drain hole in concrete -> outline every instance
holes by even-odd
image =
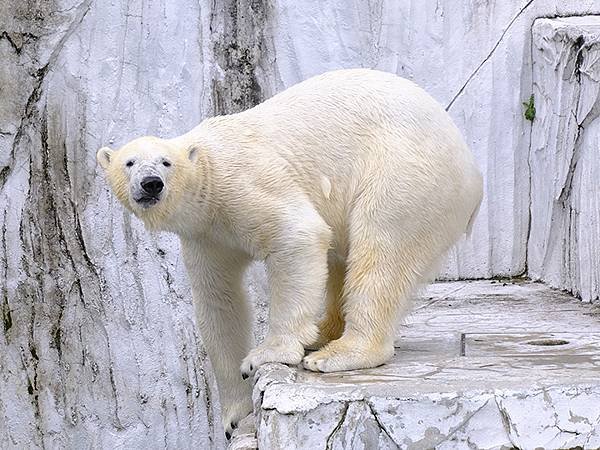
[[[527,344],[531,345],[542,346],[556,346],[565,345],[569,343],[569,341],[558,339],[541,339],[539,340],[535,340],[527,342]]]

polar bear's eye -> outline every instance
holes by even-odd
[[[128,167],[132,167],[134,165],[134,161],[132,160],[130,160],[126,162],[126,166]]]
[[[163,165],[166,167],[170,167],[171,165],[171,163],[170,162],[165,160],[164,162],[163,160]]]

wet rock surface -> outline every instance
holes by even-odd
[[[399,330],[394,359],[384,366],[365,370],[321,374],[276,364],[264,366],[257,375],[254,389],[256,440],[259,448],[336,448],[341,449],[404,448],[415,449],[438,448],[598,448],[600,444],[600,307],[582,303],[569,295],[534,282],[481,282],[439,283],[432,286],[415,302],[415,310]]]

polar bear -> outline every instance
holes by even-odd
[[[265,362],[301,364],[308,370],[326,372],[374,367],[386,362],[393,354],[394,323],[405,310],[412,290],[432,273],[441,257],[471,226],[482,198],[482,177],[470,152],[445,110],[413,82],[388,73],[363,69],[330,71],[297,84],[246,112],[208,119],[186,134],[170,139],[143,136],[114,151],[104,147],[96,154],[116,197],[150,229],[168,231],[178,234],[197,309],[197,321],[218,381],[226,435],[251,409],[249,380],[241,381],[254,373]],[[265,261],[271,292],[268,334],[260,345],[252,349],[251,316],[242,285],[243,273],[252,260]],[[319,349],[305,356],[306,348]]]

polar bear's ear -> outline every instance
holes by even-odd
[[[102,147],[97,153],[97,160],[101,167],[106,170],[109,166],[113,155],[113,150],[107,147]]]
[[[196,144],[192,144],[187,150],[187,154],[188,158],[191,162],[196,162],[198,158],[200,151],[200,146]]]

